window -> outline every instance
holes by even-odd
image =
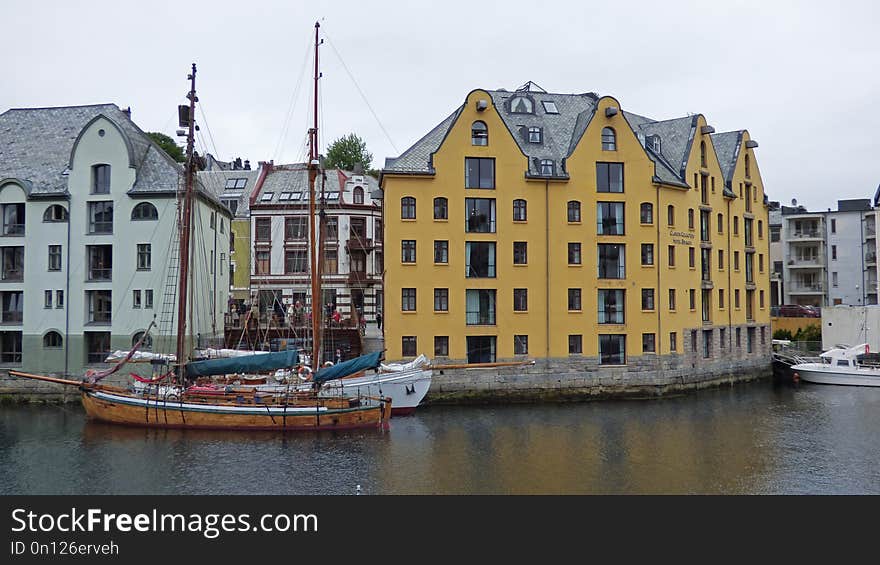
[[[434,199],[434,208],[433,216],[435,220],[448,220],[448,200],[444,197],[438,197]]]
[[[655,309],[654,302],[654,289],[642,289],[641,294],[641,309],[644,310],[651,311]]]
[[[523,265],[527,264],[527,242],[513,242],[513,265]]]
[[[144,309],[153,309],[153,289],[145,289],[144,292]]]
[[[670,351],[672,352],[676,352],[677,350],[677,332],[670,332],[669,336],[670,340]]]
[[[132,307],[139,310],[142,306],[142,294],[141,290],[136,289],[132,291],[133,293],[133,300]]]
[[[832,245],[831,247],[832,253],[832,260],[837,260],[837,247],[836,245]]]
[[[745,165],[745,176],[746,178],[750,178],[750,158],[748,154],[746,154],[744,159]]]
[[[700,163],[702,168],[706,168],[707,166],[706,149],[706,145],[704,141],[701,141],[700,146]]]
[[[838,287],[838,273],[836,272],[832,272],[832,286],[834,287]]]
[[[551,101],[542,101],[542,103],[544,110],[547,114],[558,114],[558,110],[555,102]]]
[[[711,350],[712,338],[713,330],[703,330],[702,334],[703,352],[703,358],[711,358]]]
[[[110,165],[102,164],[92,166],[92,187],[91,194],[110,194],[110,175],[111,169]]]
[[[326,218],[325,233],[325,239],[331,241],[338,240],[338,217],[330,217]],[[380,229],[378,233],[382,233]]]
[[[831,219],[831,233],[834,234],[836,233],[836,219]]]
[[[711,322],[711,290],[705,289],[701,289],[701,302],[702,322]]]
[[[528,355],[528,335],[514,335],[514,355]]]
[[[417,338],[414,336],[402,336],[402,357],[413,357],[417,355]]]
[[[734,307],[737,309],[741,308],[740,307],[740,293],[739,289],[734,289]]]
[[[600,365],[622,365],[626,363],[625,344],[626,335],[599,335],[599,342]]]
[[[695,268],[695,249],[694,247],[690,247],[688,248],[689,258],[689,267],[693,269]]]
[[[416,263],[416,240],[402,240],[401,245],[401,262],[406,263]]]
[[[718,251],[718,270],[720,271],[724,269],[724,251],[720,249]]]
[[[353,204],[364,204],[364,191],[362,187],[359,186],[354,188],[353,193]]]
[[[696,310],[696,298],[695,289],[689,289],[689,309],[693,311],[694,310]]]
[[[695,222],[694,209],[690,208],[692,209],[688,209],[688,228],[692,230],[695,228]]]
[[[151,244],[137,244],[137,270],[151,270]]]
[[[401,200],[401,219],[416,219],[416,201],[414,197],[403,197]]]
[[[580,288],[568,288],[568,311],[582,311],[582,297]]]
[[[22,363],[22,331],[2,331],[0,334],[0,363]]]
[[[745,242],[746,247],[753,247],[753,220],[748,218],[744,218],[743,223],[743,227]]]
[[[230,211],[234,216],[237,212],[238,206],[238,199],[229,199],[225,198],[220,200]]]
[[[150,220],[158,220],[158,213],[156,208],[152,203],[146,202],[142,202],[135,206],[131,214],[131,221]]]
[[[416,288],[402,288],[402,296],[401,307],[402,311],[416,311]]]
[[[532,100],[530,98],[523,96],[516,96],[510,99],[510,113],[525,113],[530,114],[534,113]]]
[[[581,243],[573,243],[569,242],[568,245],[568,265],[581,265]]]
[[[466,325],[495,325],[496,321],[495,317],[496,305],[496,291],[493,289],[489,290],[483,289],[468,289],[466,292]]]
[[[669,205],[667,208],[667,222],[669,226],[673,226],[675,222],[675,218],[674,207],[673,205]]]
[[[733,219],[733,234],[734,236],[738,235],[739,231],[739,224],[738,220],[739,220],[738,216],[734,216]]]
[[[654,264],[654,245],[649,243],[647,244],[642,243],[641,246],[641,264],[644,266],[649,266]]]
[[[781,227],[777,226],[772,226],[769,228],[770,236],[770,242],[779,242],[781,237]]]
[[[478,198],[466,198],[466,207],[465,211],[466,217],[466,222],[465,231],[472,233],[495,233],[496,229],[495,220],[495,208],[496,204],[494,199]]]
[[[383,225],[381,220],[376,219],[374,222],[374,237],[376,242],[383,242]]]
[[[539,127],[528,127],[528,141],[531,143],[542,143],[542,129]]]
[[[434,336],[434,354],[436,358],[436,356],[447,357],[449,354],[449,336]],[[416,354],[415,347],[412,347],[412,353],[408,356],[415,356]]]
[[[465,158],[465,188],[488,189],[495,189],[495,173],[494,169],[495,161],[491,158],[471,158]]]
[[[285,250],[285,257],[284,270],[285,274],[300,274],[308,272],[308,255],[306,250]],[[364,268],[358,269],[352,268],[352,271],[359,272],[363,272]]]
[[[21,324],[23,320],[23,291],[14,291],[12,292],[0,292],[0,305],[2,305],[2,310],[0,310],[0,323],[8,323]]]
[[[642,333],[642,349],[643,353],[652,353],[656,352],[655,337],[655,333]]]
[[[722,234],[724,230],[723,214],[719,213],[717,215],[717,230],[719,234]]]
[[[734,251],[733,256],[733,267],[735,271],[739,271],[739,251]]]
[[[553,176],[555,171],[555,166],[554,161],[547,159],[543,159],[539,161],[540,167],[540,174],[544,176]]]
[[[719,328],[719,345],[721,350],[725,349],[726,337],[726,328]]]
[[[434,303],[433,310],[439,312],[448,312],[449,308],[449,293],[448,288],[434,288]]]
[[[323,273],[330,274],[338,274],[338,250],[325,250],[324,255],[324,260]],[[383,270],[379,268],[378,252],[377,255],[377,267],[376,272],[381,274]],[[232,273],[230,270],[230,277]]]
[[[477,146],[488,146],[488,130],[485,123],[481,121],[475,121],[472,125],[472,145]]]
[[[757,234],[759,239],[763,239],[763,222],[760,220],[758,220],[757,225]]]
[[[603,151],[616,151],[616,137],[614,129],[608,127],[602,128],[601,137],[601,145]]]
[[[112,256],[112,245],[96,245],[94,246],[86,246],[88,271],[87,272],[87,281],[108,281],[112,279],[112,269],[113,265]]]
[[[513,201],[513,221],[527,221],[527,204],[526,200],[521,199],[517,199]]]
[[[139,350],[146,351],[152,351],[153,345],[153,338],[141,330],[133,335],[131,343],[132,347],[138,346],[136,345],[143,340],[143,343],[141,343]]]
[[[113,231],[113,202],[106,201],[104,202],[89,202],[88,205],[89,222],[88,231],[89,234],[111,234]]]
[[[764,272],[764,265],[763,254],[758,254],[759,264],[759,272],[762,273]]]
[[[624,193],[623,176],[623,163],[607,163],[601,162],[596,164],[597,168],[597,192]]]
[[[465,254],[466,274],[466,278],[494,278],[496,275],[496,244],[493,242],[466,242]]]
[[[56,331],[48,331],[43,337],[43,348],[61,348],[63,345],[63,339],[60,333]]]
[[[434,263],[443,264],[448,264],[448,240],[434,240]]]
[[[567,204],[567,214],[568,222],[573,223],[579,223],[581,220],[581,216],[580,201],[569,201]]]
[[[670,267],[674,267],[675,265],[675,246],[673,245],[669,245],[668,248],[668,266]]]
[[[625,324],[625,291],[621,289],[598,289],[598,323],[603,324]]]
[[[7,281],[23,281],[24,255],[24,246],[18,247],[4,247],[0,248],[0,254],[2,254],[2,273],[0,273],[0,279]]]
[[[496,361],[496,342],[497,340],[495,336],[467,336],[466,340],[467,354],[467,363],[491,363]]]
[[[568,338],[569,346],[569,354],[582,354],[583,350],[582,345],[582,335],[569,334]]]
[[[44,292],[44,308],[52,308],[53,304],[53,291],[51,290],[47,290],[45,291]]]
[[[296,217],[286,217],[284,220],[284,237],[286,241],[304,240],[308,238],[308,218],[301,216]]]
[[[676,311],[676,290],[672,288],[668,289],[668,293],[669,311]]]
[[[706,242],[710,242],[710,213],[707,211],[700,211],[700,233],[701,241]]]
[[[624,235],[624,203],[620,202],[597,202],[597,234],[602,235]]]
[[[692,352],[696,353],[697,351],[698,344],[697,331],[695,330],[691,330],[691,346]]]
[[[3,235],[24,235],[24,204],[3,204]]]
[[[225,234],[225,221],[222,217],[220,223],[220,232],[221,234]]]
[[[61,270],[62,262],[62,245],[48,245],[48,271],[57,271]]]
[[[111,323],[112,307],[112,293],[108,290],[103,290],[99,291],[86,291],[86,300],[88,308],[87,317],[87,323],[94,324],[107,324]]]
[[[741,348],[741,328],[736,328],[736,332],[735,333],[736,337],[735,339],[737,348]]]
[[[626,277],[625,270],[625,246],[614,244],[598,244],[598,278],[605,279],[622,279]]]
[[[64,304],[64,291],[62,290],[57,290],[56,293],[56,308],[63,308]]]
[[[706,281],[711,281],[711,249],[701,249],[701,280]]]
[[[270,260],[270,251],[256,251],[255,256],[255,274],[260,275],[266,275],[270,274],[270,269],[271,265]]]
[[[653,224],[653,205],[650,203],[642,203],[640,206],[640,224]]]
[[[271,242],[271,218],[257,218],[255,221],[255,242]]]
[[[519,312],[523,312],[528,311],[528,289],[516,288],[513,291],[513,310]]]
[[[754,283],[754,278],[753,274],[754,268],[754,253],[745,253],[745,267],[746,283]]]
[[[764,290],[760,290],[759,293],[759,306],[761,309],[765,308],[764,294]]]
[[[275,192],[264,192],[261,197],[261,202],[269,202],[273,199],[274,193]]]
[[[68,221],[68,212],[62,205],[51,205],[45,210],[43,217],[43,222],[64,222]]]
[[[210,218],[209,222],[210,226],[210,229],[216,229],[216,213],[212,211],[210,214]]]
[[[349,237],[363,244],[367,239],[367,235],[366,218],[354,216],[350,218],[350,233]]]

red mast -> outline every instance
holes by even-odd
[[[197,100],[195,86],[196,66],[193,62],[191,74],[187,77],[191,82],[191,89],[187,96],[190,102],[189,111],[185,172],[185,189],[183,202],[182,215],[180,219],[180,235],[179,242],[180,274],[178,296],[177,345],[176,350],[178,369],[178,382],[182,384],[185,382],[187,312],[190,253],[190,241],[192,210],[194,165],[193,152],[194,148],[195,110],[195,104]]]
[[[319,368],[320,338],[320,326],[323,315],[322,297],[320,295],[319,274],[318,269],[320,237],[317,237],[315,195],[319,165],[318,146],[318,81],[320,76],[318,68],[318,52],[319,40],[318,36],[320,24],[316,21],[315,28],[314,98],[314,125],[309,131],[309,142],[310,146],[309,159],[309,220],[311,240],[310,253],[312,297],[312,367],[316,372]]]

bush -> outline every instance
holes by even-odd
[[[793,340],[793,338],[790,330],[786,329],[779,329],[774,331],[772,338],[778,340]]]
[[[799,329],[792,339],[795,341],[804,341],[821,342],[822,338],[821,333],[821,329],[819,325],[813,324],[815,325],[810,325],[805,328]]]

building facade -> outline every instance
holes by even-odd
[[[91,106],[10,110],[0,115],[0,205],[2,209],[0,296],[0,367],[80,376],[85,367],[102,364],[109,351],[130,349],[154,319],[157,325],[143,348],[173,352],[176,332],[176,276],[168,274],[178,269],[178,192],[183,182],[183,170],[131,121],[130,113],[110,104]],[[223,338],[223,318],[229,286],[224,262],[228,252],[230,213],[200,186],[194,204],[191,301],[193,316],[189,323],[195,346]]]
[[[763,185],[753,149],[758,146],[745,130],[716,134],[702,114],[658,122],[626,111],[611,96],[550,94],[529,83],[521,90],[473,90],[461,106],[398,158],[388,159],[379,181],[385,196],[385,241],[393,251],[385,266],[385,343],[387,359],[406,359],[425,352],[439,363],[485,363],[530,358],[562,363],[566,370],[653,371],[701,369],[709,372],[732,363],[765,365],[769,348],[769,295],[768,217]]]
[[[375,179],[363,174],[329,168],[318,179],[318,217],[317,225],[324,235],[320,305],[337,309],[342,319],[357,319],[358,310],[371,321],[383,306],[382,277],[384,266],[381,193]],[[261,174],[249,201],[250,214],[251,252],[250,280],[251,302],[259,304],[262,316],[275,313],[282,317],[289,306],[299,302],[308,311],[312,311],[310,262],[309,211],[309,172],[306,164],[276,165],[261,162]]]

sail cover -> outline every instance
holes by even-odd
[[[277,370],[283,368],[291,368],[299,362],[297,350],[287,350],[276,352],[241,356],[237,357],[213,359],[187,363],[187,376],[192,377],[239,373],[259,373]]]
[[[382,353],[383,352],[379,351],[357,357],[353,359],[339,363],[330,367],[320,369],[315,376],[314,381],[320,383],[330,380],[343,377],[364,370],[378,367]]]

